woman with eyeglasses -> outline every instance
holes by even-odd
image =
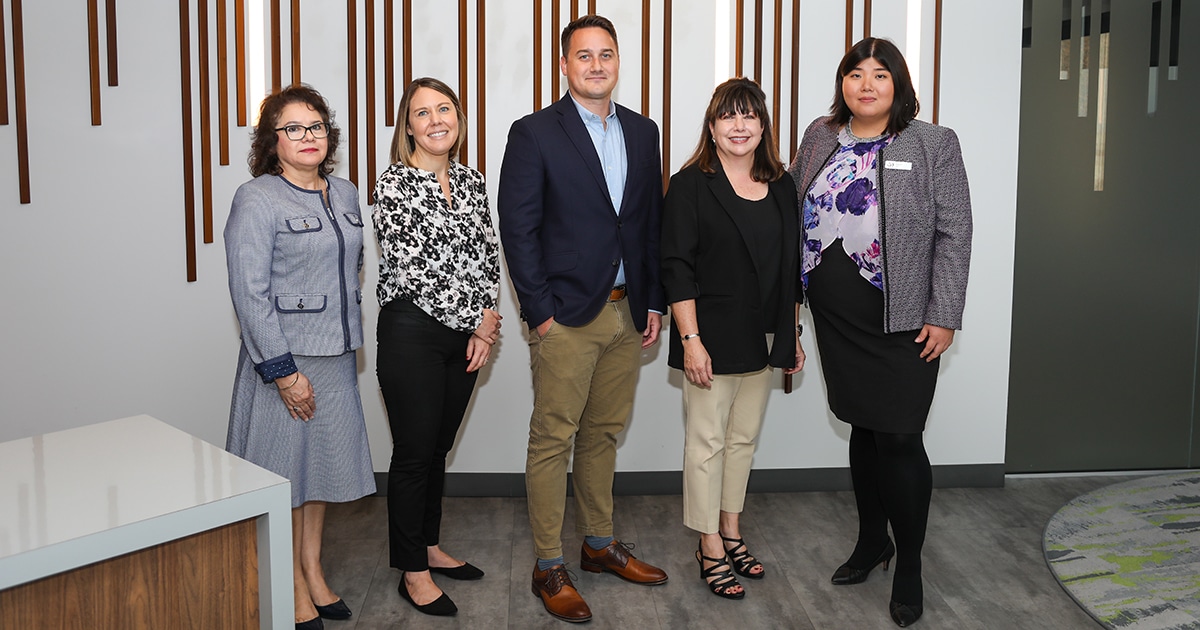
[[[326,100],[309,86],[297,84],[271,95],[262,104],[248,160],[253,179],[237,189],[224,233],[230,292],[241,331],[242,342],[229,421],[227,450],[291,481],[296,630],[323,629],[322,619],[348,619],[352,611],[326,583],[320,560],[326,502],[347,502],[374,493],[373,473],[357,379],[356,351],[363,343],[360,306],[363,236],[358,191],[350,181],[331,176],[339,135]]]
[[[435,78],[418,78],[408,85],[401,98],[391,150],[392,164],[381,174],[375,190],[376,203],[372,219],[381,252],[378,292],[379,305],[377,373],[394,442],[388,478],[389,564],[402,572],[398,587],[399,595],[422,613],[443,616],[456,614],[457,606],[432,579],[432,573],[458,580],[482,579],[483,571],[450,555],[439,545],[446,458],[454,443],[479,375],[498,338],[499,249],[482,173],[456,161],[466,137],[466,118],[455,91]]]

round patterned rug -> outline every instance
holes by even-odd
[[[1147,477],[1098,489],[1070,501],[1051,518],[1045,529],[1042,545],[1046,561],[1062,587],[1090,614],[1105,627],[1127,629],[1200,629],[1200,470]]]

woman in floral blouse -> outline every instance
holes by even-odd
[[[849,559],[832,574],[834,585],[861,584],[875,567],[896,559],[889,612],[897,625],[909,626],[923,614],[921,558],[931,495],[932,475],[922,436],[937,381],[939,362],[962,322],[971,249],[972,224],[968,183],[957,136],[952,130],[916,120],[919,104],[904,58],[892,42],[867,37],[847,52],[839,65],[831,116],[816,119],[808,128],[791,168],[801,205],[801,275],[812,316],[830,408],[839,419],[852,425],[848,457],[859,519],[858,541]]]
[[[377,294],[382,308],[379,316],[377,372],[394,443],[388,481],[390,564],[404,572],[397,591],[423,614],[454,615],[458,608],[431,579],[431,571],[455,579],[480,579],[484,572],[447,554],[438,546],[446,457],[454,442],[481,367],[485,365],[499,332],[500,316],[496,311],[499,286],[498,245],[482,174],[454,160],[465,138],[466,119],[455,92],[438,79],[423,78],[413,81],[402,95],[391,153],[392,163],[380,177],[375,192],[374,227],[382,253]]]

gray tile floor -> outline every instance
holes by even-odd
[[[751,549],[767,566],[768,577],[760,581],[742,580],[748,595],[739,602],[713,597],[701,583],[695,558],[696,535],[682,525],[680,496],[617,496],[615,526],[619,539],[636,544],[635,555],[664,568],[672,578],[665,586],[633,586],[611,575],[586,573],[577,568],[579,539],[573,536],[573,519],[568,506],[564,543],[579,589],[593,610],[594,620],[582,627],[633,630],[656,628],[748,630],[753,628],[848,629],[895,628],[887,613],[891,574],[875,571],[864,585],[832,587],[828,576],[850,553],[857,524],[851,492],[750,494],[743,518],[743,534]],[[916,626],[925,629],[1092,629],[1100,627],[1061,590],[1042,559],[1042,527],[1056,510],[1075,496],[1128,477],[1085,476],[1009,478],[1004,489],[935,489],[924,554],[925,614]],[[328,630],[451,628],[515,629],[575,627],[548,616],[530,590],[533,551],[524,498],[450,498],[445,501],[442,544],[447,551],[482,568],[488,575],[479,582],[457,582],[443,577],[435,578],[460,608],[454,618],[432,618],[414,611],[396,592],[400,573],[388,564],[385,498],[369,497],[349,504],[329,505],[324,552],[328,581],[356,613],[351,621],[326,621]]]

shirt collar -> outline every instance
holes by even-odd
[[[585,122],[591,120],[599,120],[600,117],[586,108],[578,102],[570,91],[568,91],[568,95],[571,99],[581,117]],[[605,118],[609,118],[616,115],[616,108],[615,101],[610,99],[609,104],[609,112]]]

